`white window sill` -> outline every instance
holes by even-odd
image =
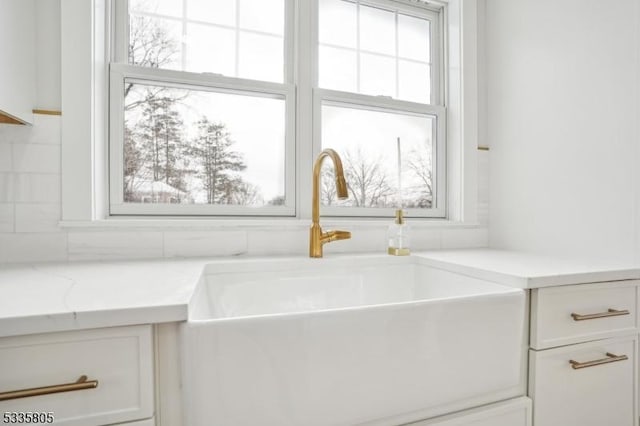
[[[117,229],[138,230],[249,230],[293,230],[307,228],[312,224],[310,219],[273,218],[267,219],[227,219],[181,218],[169,219],[147,218],[113,218],[104,220],[86,221],[62,221],[58,223],[61,228],[69,230],[113,230]],[[393,218],[337,218],[323,217],[320,221],[323,228],[368,229],[378,229],[392,224]],[[440,219],[407,218],[407,222],[415,229],[467,229],[482,228],[483,226],[476,222],[459,222]]]

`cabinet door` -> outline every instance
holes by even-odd
[[[32,110],[35,102],[36,77],[35,22],[37,3],[33,0],[3,0],[0,4],[0,36],[2,57],[0,61],[0,123],[33,123],[33,118]]]
[[[637,412],[637,334],[626,338],[610,339],[540,351],[530,350],[530,387],[529,392],[534,402],[533,418],[536,426],[600,426],[604,425],[627,426],[634,426],[638,425]]]

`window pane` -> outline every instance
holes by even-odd
[[[394,59],[382,56],[369,54],[361,54],[361,93],[377,96],[379,95],[386,96],[396,97],[396,65]]]
[[[360,5],[360,43],[361,49],[373,52],[395,55],[395,13],[381,9]]]
[[[235,48],[236,40],[235,31],[218,27],[195,24],[189,24],[187,27],[187,35],[186,50],[187,70],[195,72],[208,72],[221,74],[231,76],[235,76]]]
[[[320,87],[351,92],[357,92],[357,77],[356,73],[357,67],[357,61],[356,52],[351,50],[330,47],[320,46],[319,51],[319,61],[320,65],[319,74],[319,83]]]
[[[403,208],[432,208],[433,190],[433,136],[436,124],[433,116],[360,109],[354,106],[324,103],[322,107],[322,148],[334,148],[341,156],[349,191],[349,199],[339,202],[335,197],[335,185],[331,180],[332,169],[328,168],[323,171],[323,188],[322,201],[324,205],[368,207],[397,207],[400,193]],[[400,142],[401,166],[400,179],[398,179],[398,138]]]
[[[284,0],[237,0],[239,3],[239,8],[240,28],[248,30],[260,31],[282,36],[284,33],[284,19],[285,9]]]
[[[412,16],[396,11],[378,8],[344,0],[320,0],[318,60],[319,64],[318,87],[377,96],[388,96],[397,99],[423,103],[431,103],[430,48],[430,32],[431,24],[429,20]]]
[[[171,0],[141,0],[130,2],[129,49],[129,63],[147,67],[179,70],[192,72],[221,74],[231,77],[240,77],[280,83],[284,81],[284,0],[259,1],[255,0],[186,0],[186,7],[167,6]],[[147,11],[156,9],[164,11],[175,19],[160,17]]]
[[[399,60],[399,98],[405,100],[422,103],[430,103],[430,66],[424,64],[403,60]]]
[[[183,4],[182,0],[129,0],[129,6],[132,11],[156,14],[164,15],[174,17],[180,17],[182,14]]]
[[[270,81],[282,81],[284,72],[283,65],[283,43],[281,38],[245,32],[240,32],[239,40],[240,52],[238,76],[245,78]]]
[[[131,64],[154,68],[181,69],[182,45],[182,26],[178,21],[166,19],[152,18],[145,16],[130,15],[130,22],[129,49],[129,61]]]
[[[235,26],[236,18],[236,0],[217,0],[213,1],[209,0],[187,0],[187,15],[188,19],[229,26]]]
[[[398,40],[399,56],[403,58],[412,59],[425,62],[430,62],[430,24],[427,20],[400,14],[398,16]]]
[[[319,5],[319,41],[323,44],[329,44],[346,47],[356,48],[357,44],[357,12],[355,3],[341,0],[320,0]]]
[[[124,201],[128,203],[161,203],[239,205],[257,207],[268,205],[280,205],[284,203],[285,155],[285,100],[237,94],[180,89],[126,82],[125,88],[124,159]],[[249,117],[252,125],[246,125]]]

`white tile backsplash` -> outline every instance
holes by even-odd
[[[36,114],[33,126],[0,125],[0,263],[17,262],[96,260],[175,257],[206,257],[244,255],[305,255],[308,251],[308,226],[279,226],[274,230],[263,228],[252,228],[196,231],[181,229],[167,230],[111,229],[89,230],[61,229],[57,225],[60,218],[60,117]],[[411,232],[413,251],[443,248],[477,247],[487,245],[487,228],[449,229],[414,227]],[[352,239],[335,242],[325,246],[325,254],[353,252],[386,252],[386,239],[387,225],[355,224],[338,228],[352,231]],[[478,217],[481,224],[486,224],[484,211],[488,209],[488,152],[479,152],[478,177]]]
[[[14,232],[14,204],[10,203],[0,204],[0,233],[10,233]]]
[[[72,232],[68,233],[68,252],[69,260],[100,260],[104,259],[113,260],[117,260],[141,258],[159,258],[163,257],[163,236],[162,232],[153,231],[145,232],[124,232],[120,231],[112,232]]]
[[[34,124],[32,128],[32,131],[28,132],[25,139],[20,138],[13,141],[14,142],[24,142],[38,144],[51,144],[60,145],[61,120],[59,116],[38,114],[34,114]]]
[[[9,172],[13,170],[12,163],[13,165],[12,156],[12,145],[10,144],[0,143],[0,172]]]
[[[442,230],[438,229],[420,229],[412,228],[410,234],[411,238],[410,243],[412,251],[428,250],[439,249],[441,246],[442,234]]]
[[[62,233],[51,234],[41,233],[26,234],[8,233],[0,233],[0,263],[27,262],[36,262],[63,261],[67,260],[67,241],[66,234]]]
[[[305,228],[300,229],[271,231],[267,230],[254,230],[248,233],[248,253],[251,255],[259,255],[259,256],[272,254],[277,255],[300,255],[308,252],[309,246],[308,247],[309,230]]]
[[[60,218],[60,204],[15,204],[15,232],[21,233],[24,232],[60,232],[61,230],[58,225]]]
[[[478,222],[483,226],[488,226],[489,218],[489,196],[490,198],[489,189],[489,166],[490,168],[489,159],[490,151],[478,151],[478,201],[477,208]]]
[[[0,144],[9,144],[15,141],[25,141],[29,138],[29,134],[34,131],[34,126],[13,125],[9,124],[0,124]]]
[[[29,126],[0,124],[0,143],[38,144],[49,144],[60,145],[60,135],[61,123],[60,116],[52,115],[34,114],[34,118],[33,125]]]
[[[26,203],[60,203],[60,175],[54,174],[16,174],[14,177],[14,195],[13,199],[15,202]],[[1,178],[0,176],[0,198],[1,196]]]
[[[6,203],[14,201],[14,179],[13,174],[9,173],[0,173],[0,203]]]
[[[164,233],[164,257],[198,257],[221,256],[232,256],[246,254],[248,249],[247,240],[247,232],[241,231],[168,231]]]
[[[61,161],[60,158],[60,146],[55,145],[35,144],[12,144],[13,172],[20,172],[45,173],[59,173]]]
[[[442,230],[442,238],[441,249],[447,249],[473,248],[488,247],[488,228],[471,228],[469,229],[446,229]]]
[[[324,248],[325,253],[366,252],[371,251],[384,253],[387,249],[387,228],[383,225],[382,227],[370,228],[363,228],[351,230],[352,234],[350,239],[333,242],[328,245]],[[348,227],[341,227],[340,230],[349,230]]]

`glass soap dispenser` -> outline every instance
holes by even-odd
[[[388,254],[396,256],[405,256],[410,254],[410,244],[409,225],[405,223],[402,210],[397,208],[394,223],[389,226],[388,233]]]

